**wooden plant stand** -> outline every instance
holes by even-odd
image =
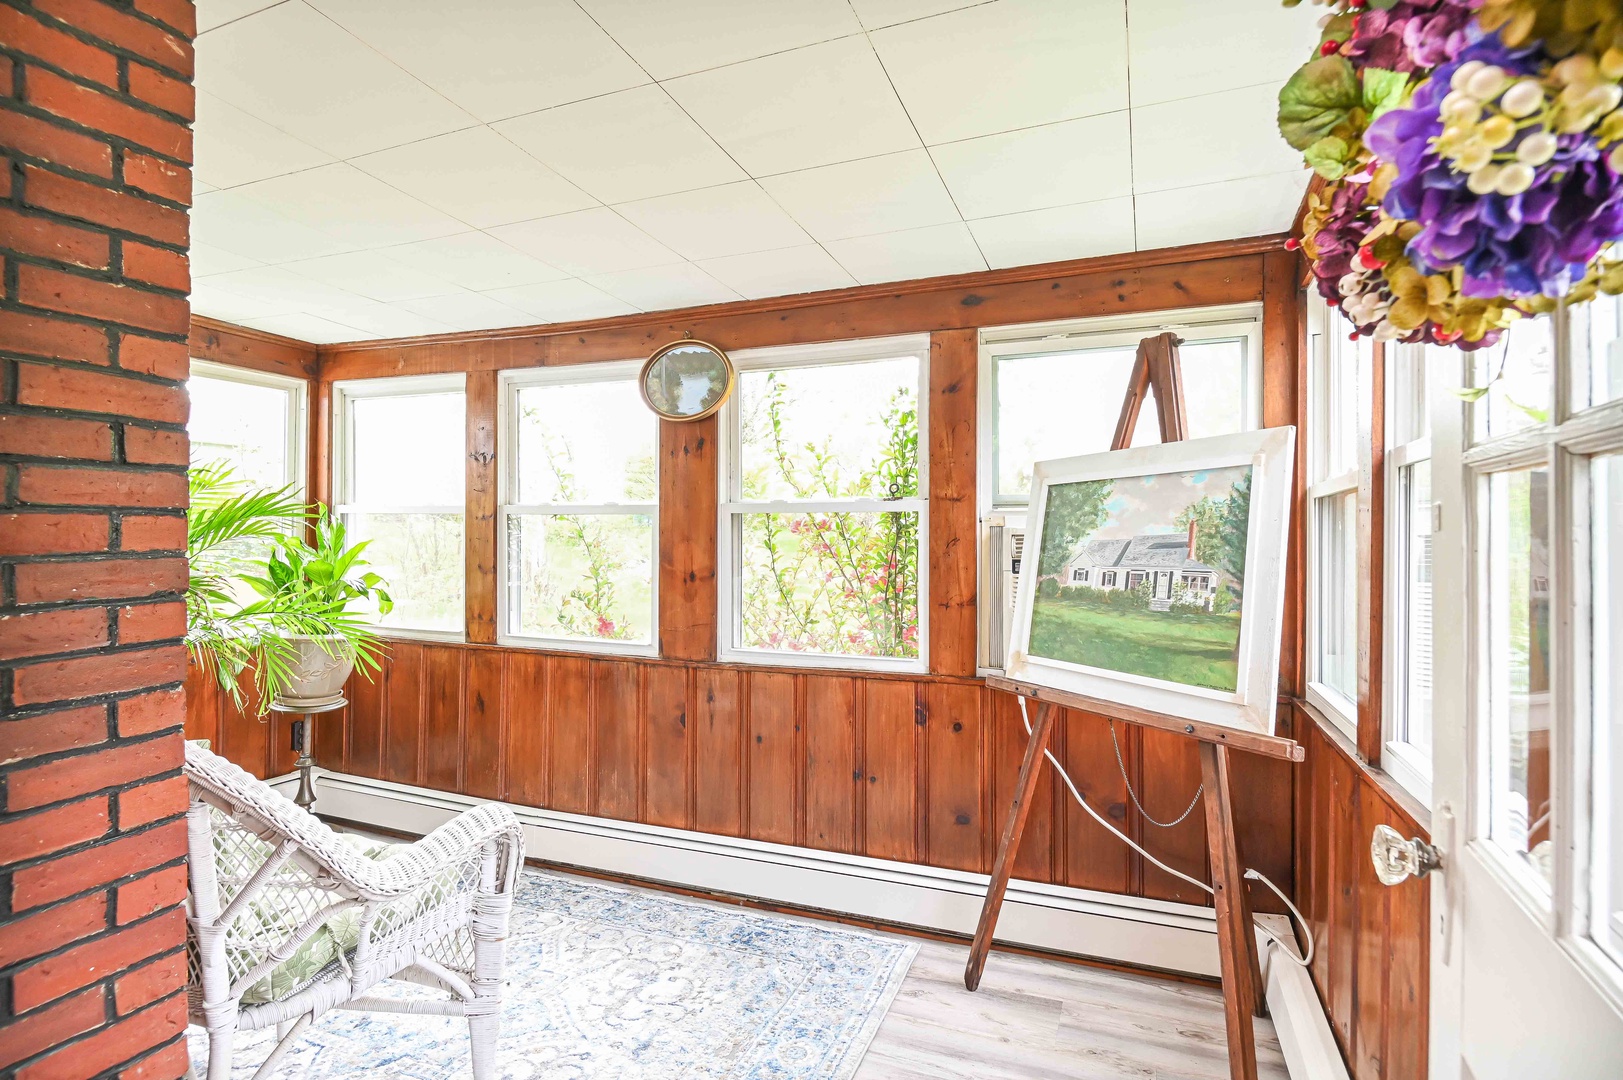
[[[974,992],[980,983],[1046,751],[1052,737],[1057,709],[1066,708],[1182,735],[1198,742],[1204,793],[1205,820],[1215,908],[1231,1080],[1257,1080],[1253,1017],[1264,1013],[1264,996],[1253,920],[1234,821],[1229,760],[1231,749],[1300,763],[1305,756],[1300,744],[1285,738],[1182,719],[1029,683],[991,676],[985,684],[1038,703],[1011,806],[1001,833],[991,879],[965,972],[965,988]],[[1162,442],[1176,441],[1187,437],[1178,338],[1169,332],[1141,341],[1111,448],[1129,447],[1140,411],[1149,392],[1153,388]]]

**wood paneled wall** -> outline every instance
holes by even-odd
[[[658,660],[618,660],[500,647],[395,641],[379,680],[352,679],[349,710],[316,718],[317,756],[328,769],[536,807],[979,872],[989,871],[999,818],[1010,800],[1025,742],[1017,702],[971,678],[875,676]],[[1050,771],[1020,852],[1018,876],[1090,889],[1201,903],[1198,891],[1151,868],[1072,804]],[[1147,828],[1130,805],[1105,720],[1074,713],[1061,726],[1055,749],[1097,809],[1136,834],[1157,857],[1200,877],[1206,874],[1203,818],[1197,812],[1173,830]],[[1292,874],[1291,766],[1243,757],[1237,768],[1247,860],[1286,888]],[[1170,820],[1182,812],[1195,790],[1178,775],[1144,774],[1133,729],[1117,725],[1128,772],[1151,814]],[[275,770],[290,765],[282,722],[243,736],[241,719],[222,711],[224,750]]]
[[[1310,972],[1354,1080],[1418,1080],[1426,1075],[1429,953],[1429,883],[1413,879],[1388,888],[1376,879],[1370,857],[1370,838],[1377,825],[1386,824],[1408,837],[1429,838],[1423,812],[1386,778],[1360,761],[1352,742],[1306,706],[1298,706],[1296,727],[1307,754],[1296,781],[1297,902],[1319,943]]]

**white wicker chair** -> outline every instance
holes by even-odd
[[[264,783],[199,745],[187,743],[185,773],[189,782],[189,999],[191,1018],[209,1034],[208,1080],[228,1080],[235,1032],[277,1025],[279,1040],[254,1077],[268,1077],[305,1028],[330,1008],[468,1017],[475,1080],[493,1078],[501,1001],[503,958],[511,900],[523,856],[521,827],[508,809],[490,804],[468,811],[410,845],[367,845],[333,830]],[[361,996],[376,984],[392,977],[447,991],[448,999],[386,999]]]

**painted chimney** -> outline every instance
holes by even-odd
[[[1197,522],[1191,518],[1188,527],[1188,557],[1191,561],[1196,559]]]

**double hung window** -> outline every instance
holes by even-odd
[[[1387,347],[1385,450],[1386,537],[1385,724],[1382,766],[1422,801],[1429,801],[1432,740],[1432,648],[1433,626],[1432,539],[1435,523],[1431,476],[1430,404],[1426,372],[1428,360],[1445,363],[1417,344]]]
[[[928,337],[909,337],[736,353],[739,383],[720,416],[726,448],[721,495],[721,655],[728,660],[920,670],[925,668],[927,441],[924,408],[929,350]]]
[[[657,420],[640,398],[635,384],[639,366],[614,363],[506,374],[503,385],[502,455],[503,640],[602,651],[650,653],[654,645],[657,514]]]

